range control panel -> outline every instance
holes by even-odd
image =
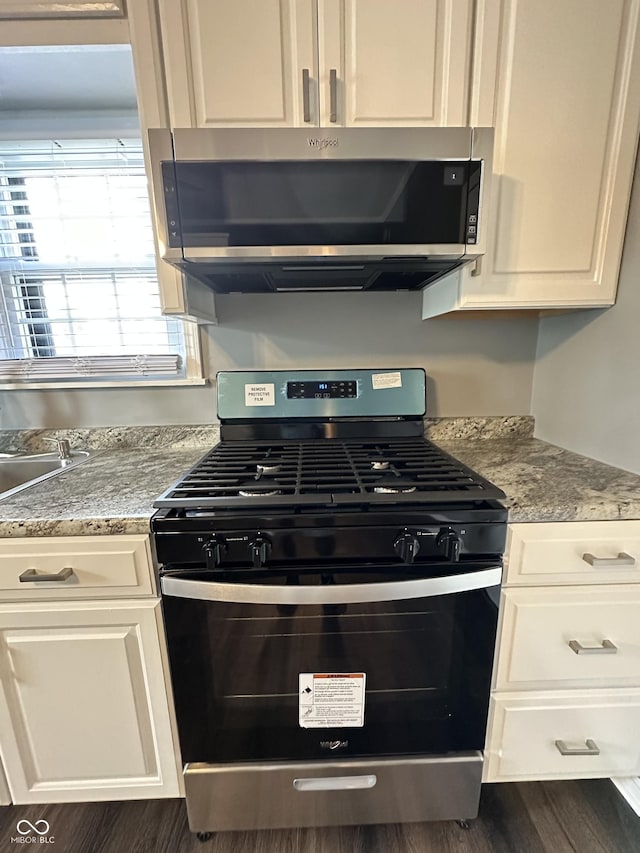
[[[324,399],[357,398],[357,382],[354,380],[346,380],[344,381],[309,381],[287,382],[287,399]]]
[[[286,420],[301,418],[313,419],[423,416],[425,412],[425,371],[420,368],[392,368],[373,369],[336,369],[269,371],[221,371],[217,375],[218,417],[224,422],[241,419],[255,421],[259,419]]]

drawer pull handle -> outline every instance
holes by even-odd
[[[568,644],[572,651],[579,655],[584,654],[600,655],[601,654],[616,654],[618,650],[617,646],[608,639],[604,639],[601,645],[592,647],[584,646],[577,640],[570,640]]]
[[[619,552],[617,557],[597,557],[590,553],[584,553],[581,559],[595,568],[636,566],[636,559],[632,556],[625,552]]]
[[[369,789],[374,787],[377,782],[377,776],[373,774],[369,775],[353,776],[342,776],[318,778],[297,778],[293,780],[293,788],[299,791],[321,791],[344,790]]]
[[[66,567],[55,573],[44,573],[40,574],[34,569],[30,569],[25,571],[19,575],[19,582],[64,582],[74,575],[73,567]]]
[[[596,743],[591,739],[586,739],[584,747],[569,747],[564,740],[556,740],[555,745],[562,756],[596,756],[600,755],[600,750]]]

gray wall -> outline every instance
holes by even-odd
[[[532,404],[532,411],[536,419],[536,435],[540,438],[611,464],[640,473],[640,159],[636,171],[625,243],[616,305],[609,309],[542,318],[540,322]]]
[[[218,297],[217,304],[220,326],[207,328],[210,376],[218,370],[240,368],[423,366],[429,377],[427,413],[437,416],[529,414],[538,322],[536,317],[515,317],[508,314],[446,317],[427,321],[421,321],[421,293],[383,293],[379,294],[284,294],[253,296],[233,295]],[[205,423],[215,420],[215,394],[213,386],[198,388],[0,392],[0,428],[23,428],[167,423]]]

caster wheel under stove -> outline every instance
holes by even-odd
[[[213,832],[212,832],[206,831],[208,832],[197,832],[196,835],[197,839],[201,842],[205,842],[210,840],[213,836]]]

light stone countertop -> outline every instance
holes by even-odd
[[[509,509],[509,522],[533,522],[640,519],[640,476],[605,464],[534,438],[513,440],[500,439],[453,441],[437,441],[438,446],[502,489],[508,497],[503,502]]]
[[[111,430],[109,436],[90,442],[102,449],[76,468],[0,502],[0,537],[53,536],[148,532],[155,499],[197,461],[217,440],[217,428],[187,428],[143,428],[144,447],[134,447],[136,435]],[[449,419],[427,423],[427,434],[437,445],[506,491],[511,522],[640,519],[640,477],[532,438],[525,419]],[[487,421],[503,421],[504,430]],[[32,440],[23,443],[34,449]],[[12,446],[17,444],[13,433]]]
[[[16,494],[0,504],[0,537],[59,536],[149,533],[154,500],[206,453],[208,446],[186,449],[146,448],[99,451],[77,467]]]

